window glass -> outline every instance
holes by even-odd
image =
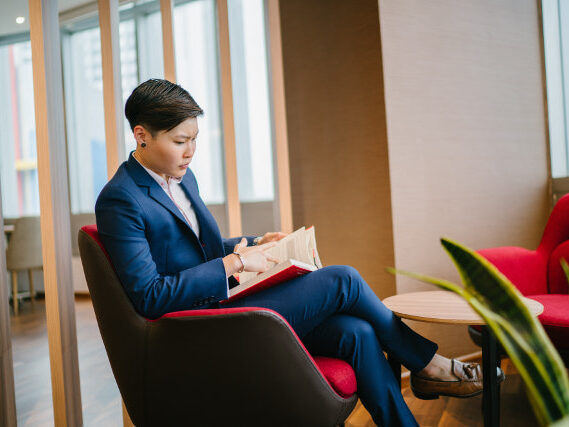
[[[103,91],[100,36],[99,26],[71,33],[63,38],[64,86],[65,90],[71,207],[72,213],[80,213],[93,212],[96,198],[107,180]],[[130,19],[119,23],[122,90],[124,102],[138,82],[135,31],[134,21]],[[130,131],[125,119],[124,125],[127,153],[134,148]]]
[[[106,164],[100,42],[100,33],[97,25],[91,28],[72,32],[64,39],[65,86],[70,167],[71,204],[73,213],[92,212],[95,200],[106,180]],[[207,203],[223,203],[225,199],[223,180],[223,159],[217,64],[217,49],[215,7],[212,0],[184,3],[175,8],[175,37],[179,83],[190,91],[206,113],[200,120],[200,134],[198,142],[198,151],[192,163],[192,168],[198,177],[202,196]],[[123,104],[137,84],[150,78],[163,78],[163,68],[160,12],[156,1],[128,8],[128,19],[123,19],[121,14],[120,35],[122,91]],[[127,154],[135,148],[135,142],[126,118],[124,124],[124,138]]]
[[[130,19],[121,22],[119,26],[120,40],[121,72],[121,76],[122,96],[123,100],[122,107],[123,107],[131,93],[139,83],[139,71],[138,60],[139,54],[137,50],[136,25],[135,19]],[[121,109],[123,119],[124,141],[126,145],[124,154],[128,157],[129,153],[136,148],[135,142],[127,120],[124,114],[124,108]],[[160,75],[152,77],[162,77]]]
[[[231,63],[237,156],[239,189],[239,194],[241,202],[250,202],[269,201],[274,199],[274,188],[271,119],[268,76],[266,38],[263,0],[233,0],[228,2],[231,55]]]
[[[163,67],[163,50],[162,39],[159,35],[162,33],[161,16],[160,12],[153,12],[137,18],[138,26],[137,36],[140,70],[139,69],[140,83],[152,78],[163,78],[164,74]],[[133,87],[128,93],[132,92]]]
[[[546,71],[548,112],[552,176],[556,178],[569,176],[569,135],[569,7],[569,2],[556,0],[542,0],[544,34],[544,44]]]
[[[198,0],[176,6],[174,10],[174,34],[176,54],[176,70],[178,82],[181,86],[187,89],[204,111],[204,115],[199,118],[200,131],[198,136],[196,153],[192,161],[191,168],[197,177],[200,188],[200,193],[205,202],[209,204],[220,204],[225,202],[222,122],[221,124],[220,105],[219,76],[217,59],[218,53],[216,31],[216,15],[215,4],[213,0]]]
[[[4,98],[0,105],[0,180],[2,184],[2,207],[4,217],[14,217],[32,215],[39,215],[39,199],[36,148],[34,99],[33,94],[33,79],[31,57],[31,45],[30,41],[0,46],[0,93],[4,94]]]
[[[64,87],[66,106],[66,120],[68,147],[68,160],[71,209],[73,213],[90,212],[94,211],[94,200],[107,180],[103,98],[100,34],[99,27],[76,32],[63,39]]]

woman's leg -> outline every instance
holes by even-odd
[[[422,337],[410,329],[381,302],[360,275],[354,268],[345,266],[331,266],[318,270],[263,291],[225,305],[227,307],[236,307],[253,306],[270,308],[280,313],[291,325],[300,337],[304,337],[333,314],[343,313],[366,320],[372,327],[381,346],[411,371],[416,372],[424,368],[433,357],[437,349],[436,344]]]
[[[377,425],[388,427],[398,427],[418,426],[403,398],[399,386],[384,355],[373,328],[366,320],[344,314],[332,315],[304,337],[303,341],[310,353],[343,359],[349,363],[355,371],[357,383],[357,392],[364,406],[368,411]]]

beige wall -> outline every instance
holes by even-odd
[[[357,8],[351,0],[287,0],[280,3],[292,198],[294,227],[315,224],[320,255],[324,264],[347,264],[356,267],[378,295],[384,297],[395,293],[394,278],[383,271],[384,267],[393,265],[393,248],[387,148],[380,55],[379,26],[376,0],[357,1]]]
[[[511,0],[498,2],[487,0],[379,0],[390,165],[395,257],[397,267],[458,280],[457,274],[438,242],[440,236],[450,237],[475,248],[503,245],[519,245],[532,248],[538,243],[548,212],[547,191],[548,167],[538,0]],[[430,328],[422,326],[421,331],[443,343],[443,353],[460,354],[473,350],[462,327]],[[397,293],[429,289],[433,287],[399,277],[397,281]]]
[[[323,259],[327,264],[344,263],[356,266],[381,298],[395,293],[394,281],[382,271],[388,265],[457,280],[458,276],[440,247],[439,236],[448,236],[475,248],[503,245],[536,246],[547,217],[548,158],[545,121],[539,2],[535,0],[482,1],[424,0],[290,0],[280,1],[294,221],[296,226],[315,223]],[[464,327],[436,326],[414,323],[413,327],[440,343],[442,354],[459,355],[478,350],[470,342]],[[399,277],[396,284],[398,293],[434,288]]]

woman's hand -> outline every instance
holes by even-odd
[[[264,234],[262,238],[259,240],[258,245],[260,245],[271,242],[275,242],[280,240],[285,237],[286,237],[287,234],[282,232],[269,232]]]
[[[235,246],[234,250],[234,254],[227,255],[223,259],[224,266],[228,277],[240,271],[242,267],[243,267],[244,271],[256,272],[264,272],[280,261],[264,252],[276,245],[275,241],[263,244],[252,246],[247,246],[247,241],[244,237],[240,243]],[[235,256],[238,253],[243,261],[243,265],[241,263],[239,256]]]
[[[244,264],[244,271],[257,272],[264,272],[280,261],[266,253],[267,250],[275,246],[277,242],[273,241],[255,246],[247,246],[247,241],[244,237],[240,243],[235,246],[234,252],[239,254],[243,260]]]

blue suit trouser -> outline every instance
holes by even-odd
[[[258,293],[248,296],[224,306],[227,307],[241,307],[252,306],[269,308],[278,312],[287,320],[302,340],[311,354],[339,358],[348,362],[355,371],[359,397],[377,425],[388,427],[397,426],[418,426],[403,398],[401,391],[385,357],[383,351],[387,352],[412,372],[420,371],[427,365],[437,351],[437,345],[414,332],[387,308],[383,304],[355,269],[347,266],[329,266]]]

